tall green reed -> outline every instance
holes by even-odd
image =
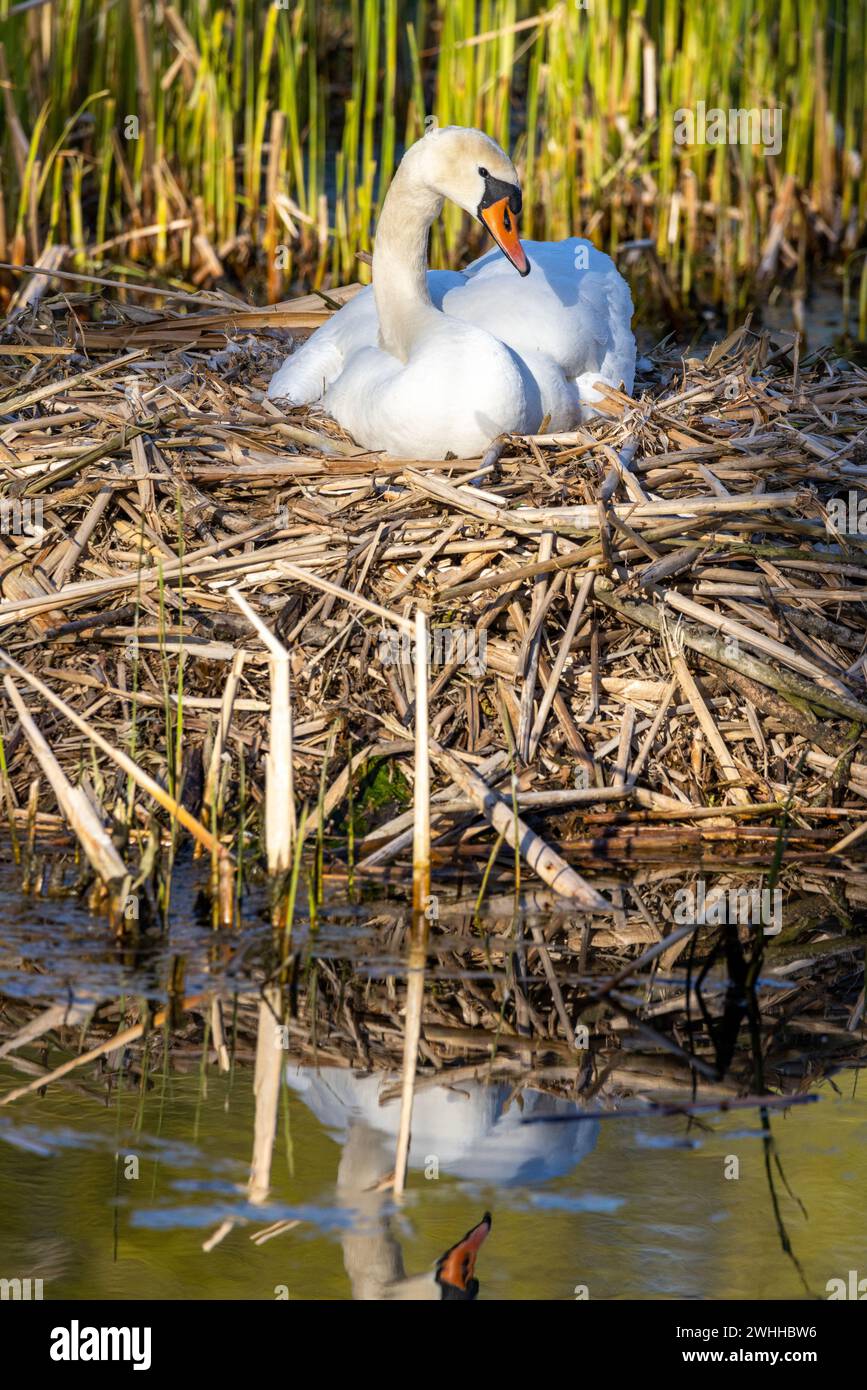
[[[73,246],[78,264],[88,264],[88,249],[131,229],[142,232],[124,247],[123,257],[208,278],[202,237],[236,279],[254,271],[272,300],[298,284],[370,278],[357,253],[370,250],[378,211],[401,150],[424,132],[426,119],[482,127],[515,153],[525,188],[524,234],[548,239],[583,233],[608,250],[629,239],[650,238],[681,297],[695,289],[735,305],[758,264],[787,175],[797,183],[789,242],[798,256],[854,251],[867,228],[867,191],[861,174],[867,155],[867,6],[839,0],[736,0],[705,6],[670,0],[563,0],[541,10],[529,0],[337,0],[325,7],[308,0],[177,0],[158,9],[134,0],[60,0],[7,17],[0,28],[4,70],[11,75],[0,104],[0,259],[30,260],[58,240]],[[701,101],[709,108],[781,108],[784,146],[776,157],[751,144],[675,144],[676,113]],[[485,237],[458,209],[449,205],[431,240],[435,262],[453,265],[482,246]]]

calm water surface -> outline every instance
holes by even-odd
[[[422,1273],[490,1209],[494,1224],[477,1262],[481,1298],[572,1299],[579,1284],[593,1297],[798,1298],[806,1295],[796,1268],[783,1251],[770,1197],[758,1118],[750,1112],[689,1122],[681,1117],[523,1124],[518,1101],[504,1113],[505,1087],[438,1088],[430,1113],[439,1130],[418,1125],[407,1197],[399,1211],[388,1194],[358,1196],[344,1184],[356,1147],[356,1177],[367,1174],[371,1149],[393,1160],[392,1115],[380,1119],[385,1133],[370,1128],[373,1099],[348,1073],[290,1071],[268,1206],[251,1208],[245,1192],[253,1128],[252,1071],[245,1067],[230,1077],[170,1074],[143,1103],[126,1093],[109,1104],[56,1087],[43,1098],[28,1097],[0,1119],[0,1218],[5,1267],[44,1276],[46,1298],[351,1298],[354,1276],[394,1237],[407,1275]],[[771,1121],[790,1195],[777,1183],[781,1213],[809,1287],[823,1297],[827,1280],[864,1267],[867,1248],[867,1102],[851,1074],[837,1077],[840,1093],[823,1086],[819,1105],[794,1107]],[[260,1245],[251,1238],[278,1219],[300,1223]],[[208,1254],[201,1247],[227,1218],[237,1223]],[[530,1091],[523,1096],[525,1116],[544,1098]],[[0,1072],[3,1088],[21,1079],[6,1066]],[[739,1179],[724,1177],[733,1155],[740,1161]],[[131,1156],[138,1156],[138,1177],[126,1178]],[[354,1091],[358,1111],[344,1110]]]

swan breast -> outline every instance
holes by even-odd
[[[525,431],[531,424],[524,378],[514,354],[487,331],[432,311],[425,333],[420,334],[405,364],[369,342],[347,355],[342,370],[323,396],[323,405],[363,447],[406,458],[440,459],[451,453],[458,457],[474,457],[484,452],[493,438],[504,432]]]

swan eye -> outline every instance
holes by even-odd
[[[485,168],[479,165],[478,172],[483,178],[489,178],[489,171]]]

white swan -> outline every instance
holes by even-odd
[[[333,1067],[311,1068],[288,1064],[285,1079],[319,1121],[342,1145],[336,1187],[338,1203],[352,1212],[352,1222],[340,1230],[344,1261],[355,1300],[416,1300],[475,1299],[479,1288],[475,1273],[476,1259],[492,1225],[489,1212],[425,1273],[407,1277],[400,1243],[391,1222],[391,1202],[386,1180],[393,1171],[400,1107],[399,1097],[381,1103],[382,1089],[397,1078],[383,1073],[358,1074],[349,1069]],[[408,1164],[411,1169],[426,1169],[435,1156],[441,1175],[499,1186],[520,1184],[532,1187],[572,1171],[596,1145],[600,1121],[586,1118],[577,1123],[524,1123],[530,1119],[574,1120],[582,1114],[579,1104],[527,1088],[518,1098],[511,1084],[463,1080],[455,1084],[420,1087],[415,1096]]]
[[[611,259],[577,237],[555,243],[519,242],[515,219],[522,203],[515,167],[497,144],[478,130],[447,127],[432,130],[407,151],[388,190],[378,226],[373,257],[373,285],[360,292],[282,364],[269,385],[268,397],[299,405],[319,402],[363,447],[406,458],[476,457],[502,432],[536,432],[546,417],[551,431],[568,430],[592,412],[595,380],[632,390],[635,362],[631,295]],[[508,261],[492,251],[462,272],[426,271],[428,231],[447,197],[488,227]]]

